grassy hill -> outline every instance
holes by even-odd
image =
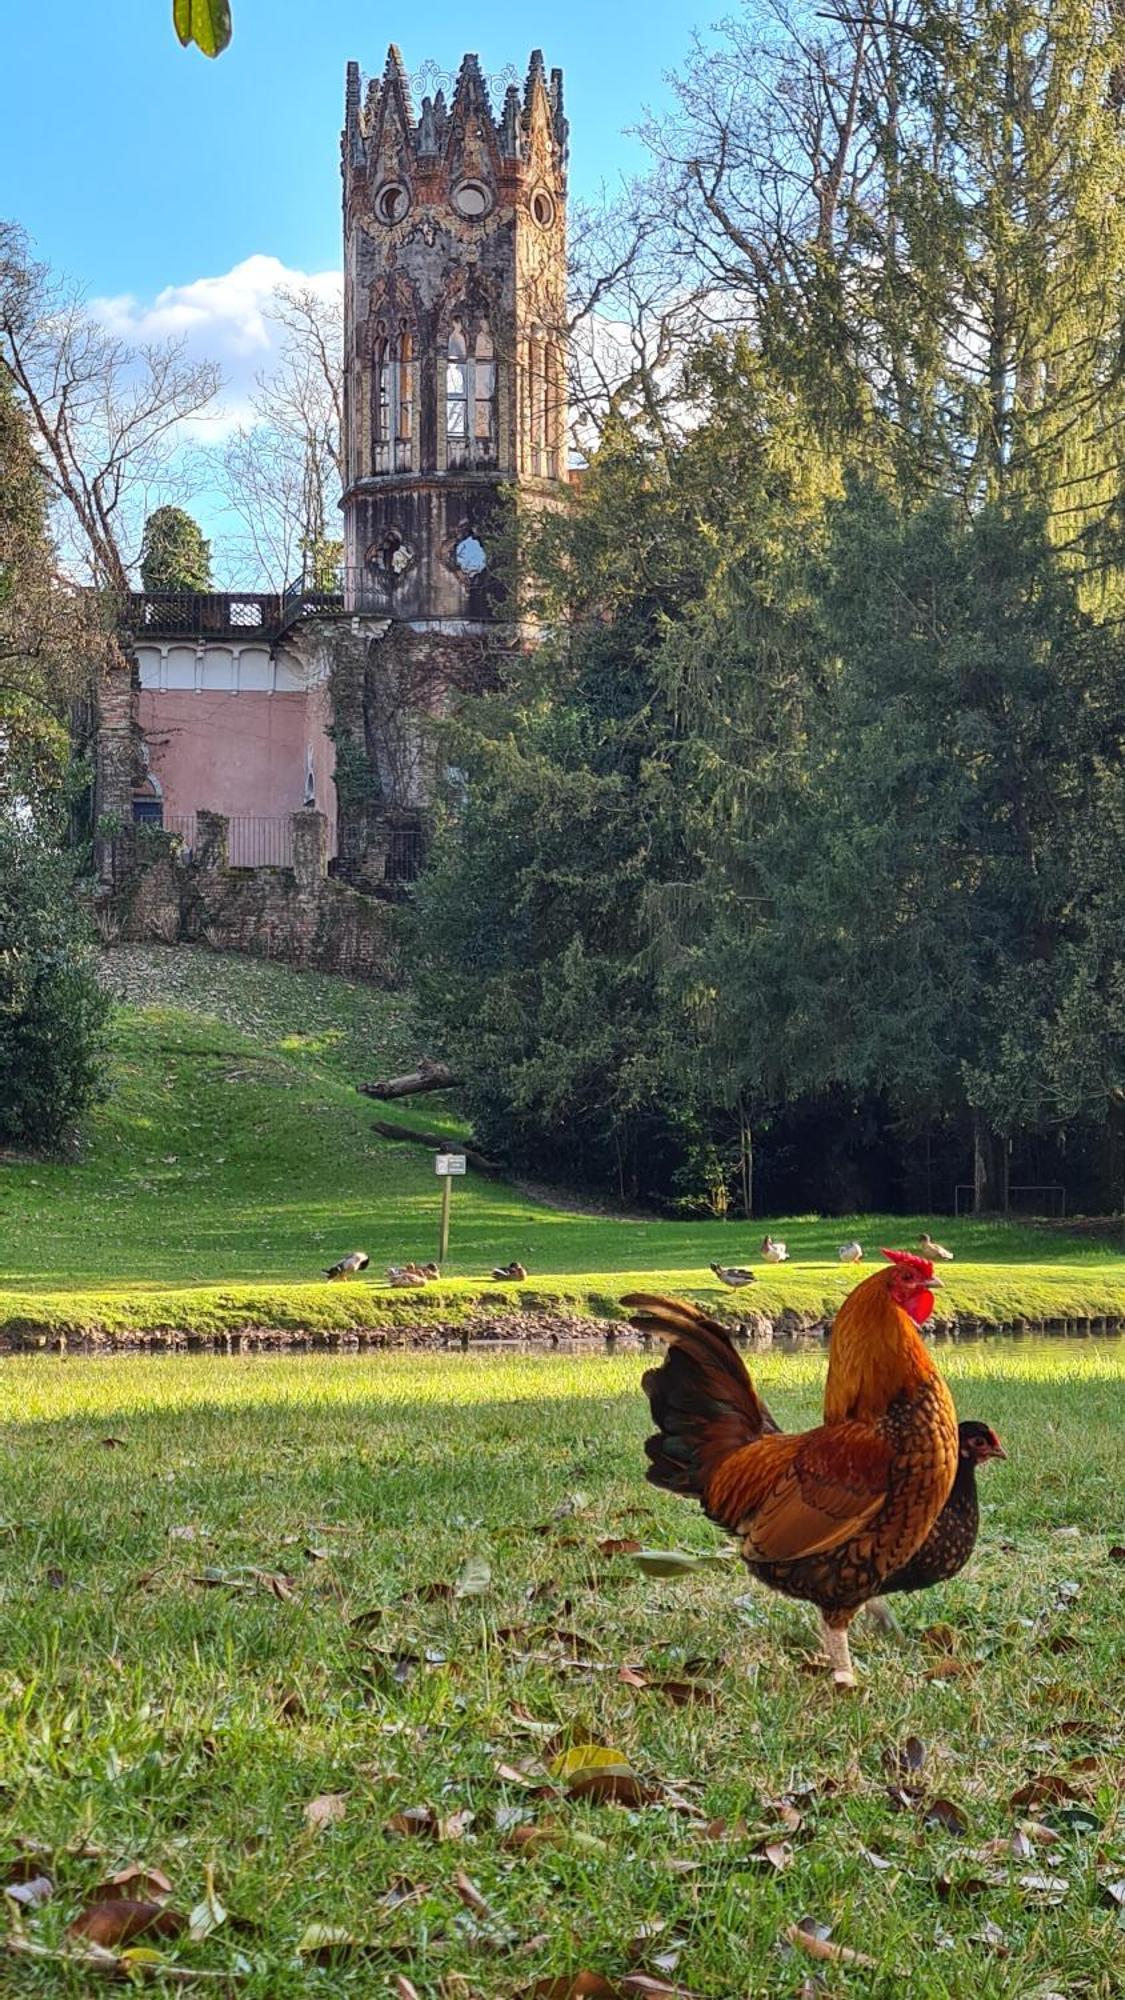
[[[580,1214],[534,1201],[514,1188],[470,1174],[456,1189],[450,1255],[440,1291],[394,1294],[381,1283],[385,1263],[436,1254],[439,1190],[427,1150],[374,1135],[372,1105],[355,1091],[356,1082],[412,1062],[425,1045],[402,997],[291,968],[196,950],[133,947],[108,953],[105,978],[121,1000],[113,1015],[111,1088],[72,1162],[0,1161],[0,1323],[74,1329],[370,1326],[439,1309],[450,1319],[487,1293],[491,1264],[518,1258],[531,1272],[530,1295],[610,1310],[621,1292],[639,1284],[719,1297],[710,1261],[753,1261],[761,1229],[736,1222],[675,1223]],[[942,1308],[999,1320],[1125,1316],[1125,1258],[1115,1246],[1025,1226],[941,1221],[938,1233],[957,1253]],[[773,1224],[789,1241],[792,1263],[762,1275],[751,1302],[765,1311],[830,1309],[855,1278],[836,1261],[836,1243],[854,1232],[870,1247],[914,1242],[926,1218],[800,1218]],[[380,1117],[457,1134],[456,1106],[429,1096],[419,1103],[379,1107]],[[359,1245],[371,1253],[372,1269],[359,1284],[327,1286],[318,1275],[334,1258]]]

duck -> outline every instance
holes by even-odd
[[[786,1243],[782,1240],[776,1240],[767,1234],[763,1239],[761,1247],[761,1254],[765,1262],[773,1264],[778,1264],[789,1261],[789,1253]]]
[[[724,1267],[716,1262],[710,1264],[709,1268],[722,1283],[736,1289],[757,1281],[754,1271],[746,1267]]]
[[[441,1268],[435,1261],[429,1261],[418,1267],[422,1276],[426,1282],[434,1282],[441,1279]]]
[[[944,1246],[936,1241],[928,1233],[924,1233],[919,1237],[920,1244],[931,1261],[954,1261],[954,1253]]]
[[[324,1271],[324,1276],[330,1280],[343,1280],[357,1275],[369,1266],[369,1255],[360,1249],[345,1256]]]
[[[510,1264],[504,1267],[495,1267],[492,1271],[491,1276],[494,1281],[508,1281],[521,1282],[527,1279],[528,1274],[526,1268],[517,1261],[513,1260]]]
[[[426,1280],[417,1267],[392,1265],[387,1267],[386,1276],[388,1284],[397,1288],[416,1288],[425,1286]]]
[[[864,1252],[861,1244],[857,1240],[853,1239],[838,1246],[838,1260],[845,1263],[857,1263],[863,1260]]]

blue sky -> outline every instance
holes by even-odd
[[[542,43],[548,66],[563,66],[572,128],[572,192],[580,195],[641,166],[642,150],[624,131],[668,95],[664,74],[681,61],[690,37],[690,17],[671,0],[576,0],[535,13],[508,0],[493,0],[482,10],[435,0],[424,12],[351,0],[233,0],[235,40],[217,63],[180,48],[172,32],[170,0],[23,0],[5,27],[5,117],[0,123],[0,212],[25,224],[46,260],[80,279],[94,293],[150,299],[161,290],[225,271],[258,253],[309,273],[339,266],[338,144],[345,60],[355,58],[365,71],[381,68],[388,40],[398,40],[411,70],[430,58],[453,68],[467,47],[479,52],[486,72],[526,62],[531,45]]]

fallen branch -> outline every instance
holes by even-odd
[[[504,1170],[499,1164],[488,1159],[473,1148],[458,1141],[450,1141],[448,1135],[434,1133],[377,1119],[373,1123],[373,1128],[378,1135],[388,1139],[420,1145],[434,1151],[456,1151],[464,1154],[469,1165],[476,1171],[490,1177],[502,1177]]]
[[[415,1071],[396,1077],[360,1084],[356,1087],[360,1093],[378,1100],[391,1100],[427,1091],[456,1087],[459,1081],[447,1063],[423,1060],[418,1065]]]

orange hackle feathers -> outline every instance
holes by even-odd
[[[898,1394],[914,1397],[923,1385],[937,1377],[937,1370],[908,1306],[935,1282],[927,1260],[909,1256],[873,1273],[850,1292],[838,1310],[831,1332],[830,1363],[823,1410],[826,1422],[852,1418],[878,1418]]]

